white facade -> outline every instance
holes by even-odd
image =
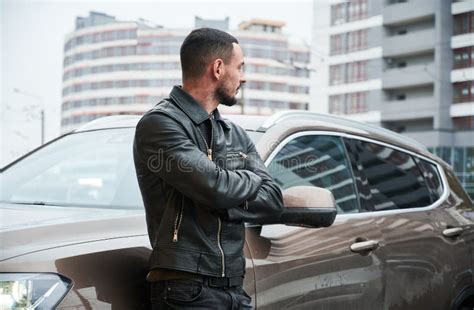
[[[319,1],[315,0],[311,65],[317,69],[311,80],[311,110],[326,113],[339,114],[346,117],[377,124],[419,141],[454,167],[456,174],[471,196],[474,197],[474,27],[474,2],[470,0],[403,0],[349,0]]]
[[[369,14],[348,20],[338,22],[334,20],[332,6],[339,4],[343,5],[348,1],[313,1],[313,24],[312,55],[311,64],[315,69],[311,81],[311,101],[310,110],[322,113],[340,114],[343,116],[362,121],[379,124],[381,119],[380,113],[367,104],[369,100],[367,93],[379,92],[382,88],[381,74],[368,74],[374,71],[381,71],[381,65],[369,63],[364,70],[366,75],[370,75],[369,78],[348,81],[348,68],[355,63],[367,63],[373,60],[380,60],[382,56],[381,41],[376,44],[367,41],[374,34],[368,33],[371,29],[379,30],[382,25],[381,11],[374,15]],[[365,45],[360,48],[349,46],[349,34],[360,33],[364,36]],[[331,81],[331,70],[336,67],[341,68],[342,81]],[[334,49],[334,42],[330,42],[337,36],[341,38],[342,50],[337,53]],[[338,100],[340,109],[335,109],[334,104]],[[360,98],[362,95],[365,99],[365,105]],[[348,110],[353,112],[347,114]]]
[[[104,14],[91,12],[88,18],[77,18],[75,31],[65,37],[62,108],[62,132],[67,132],[93,119],[104,116],[120,114],[143,114],[162,98],[167,97],[173,85],[181,85],[181,70],[179,56],[179,51],[182,41],[192,29],[168,29],[142,21],[130,22],[121,22],[112,17]],[[282,23],[268,20],[249,20],[239,30],[229,31],[239,40],[245,55],[245,69],[247,83],[239,93],[238,98],[242,104],[229,108],[224,106],[220,109],[225,113],[270,114],[280,110],[295,109],[307,109],[309,101],[309,72],[307,68],[310,50],[308,46],[290,44],[287,36],[281,33]],[[227,29],[228,19],[220,21],[212,21],[212,24]],[[200,25],[208,22],[202,19],[197,19]]]

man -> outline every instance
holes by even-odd
[[[283,206],[281,191],[269,175],[246,132],[238,126],[221,118],[217,108],[220,103],[229,106],[236,104],[235,96],[244,81],[243,70],[244,60],[242,50],[234,36],[215,29],[203,28],[192,31],[185,39],[180,50],[183,87],[175,86],[169,96],[144,115],[137,125],[134,144],[134,158],[137,176],[145,207],[148,230],[153,250],[150,259],[150,271],[146,279],[152,283],[151,299],[154,309],[178,309],[197,308],[232,309],[251,308],[251,299],[242,288],[245,265],[243,246],[245,239],[244,222],[258,222],[263,219],[279,218]]]

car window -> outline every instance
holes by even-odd
[[[10,167],[1,174],[2,184],[1,200],[7,202],[45,204],[64,206],[70,206],[114,208],[142,208],[142,202],[133,165],[132,147],[134,128],[122,128],[82,132],[68,135],[42,148]]]
[[[331,191],[335,197],[339,214],[359,211],[353,179],[342,142],[339,137],[319,135],[307,135],[295,138],[286,144],[276,155],[269,164],[268,168],[270,173],[279,185],[284,189],[294,186],[313,186],[325,188]]]
[[[436,201],[442,196],[443,190],[441,179],[438,171],[435,165],[424,160],[414,157],[415,160],[419,168],[422,173],[429,190],[432,202]]]
[[[366,201],[360,203],[364,211],[374,211],[410,208],[429,206],[433,201],[433,194],[429,191],[427,183],[420,169],[412,156],[407,153],[379,144],[353,139],[345,139],[347,148],[353,163],[354,173],[361,179],[361,183],[366,185],[367,191],[360,197]]]

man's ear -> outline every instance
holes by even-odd
[[[213,75],[216,80],[218,80],[222,77],[224,69],[224,63],[222,59],[216,59],[213,64]]]

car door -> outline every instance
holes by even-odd
[[[385,309],[450,309],[452,303],[460,291],[472,284],[471,255],[469,246],[455,228],[467,227],[467,221],[459,212],[462,200],[455,192],[450,193],[445,176],[440,165],[431,160],[396,147],[373,141],[364,141],[357,139],[345,139],[346,147],[356,164],[356,173],[362,180],[370,194],[369,199],[373,208],[372,212],[379,214],[381,227],[385,244],[382,251],[386,259],[385,274]]]
[[[270,172],[282,189],[302,185],[322,187],[332,191],[337,202],[338,215],[332,227],[318,229],[272,225],[247,229],[247,238],[254,265],[253,271],[256,282],[255,304],[261,309],[381,309],[383,305],[384,288],[383,273],[384,269],[383,258],[378,253],[377,244],[382,240],[381,232],[377,223],[378,219],[369,215],[360,216],[361,207],[356,188],[362,185],[354,177],[341,137],[335,134],[311,131],[294,134],[284,140],[266,161]]]

